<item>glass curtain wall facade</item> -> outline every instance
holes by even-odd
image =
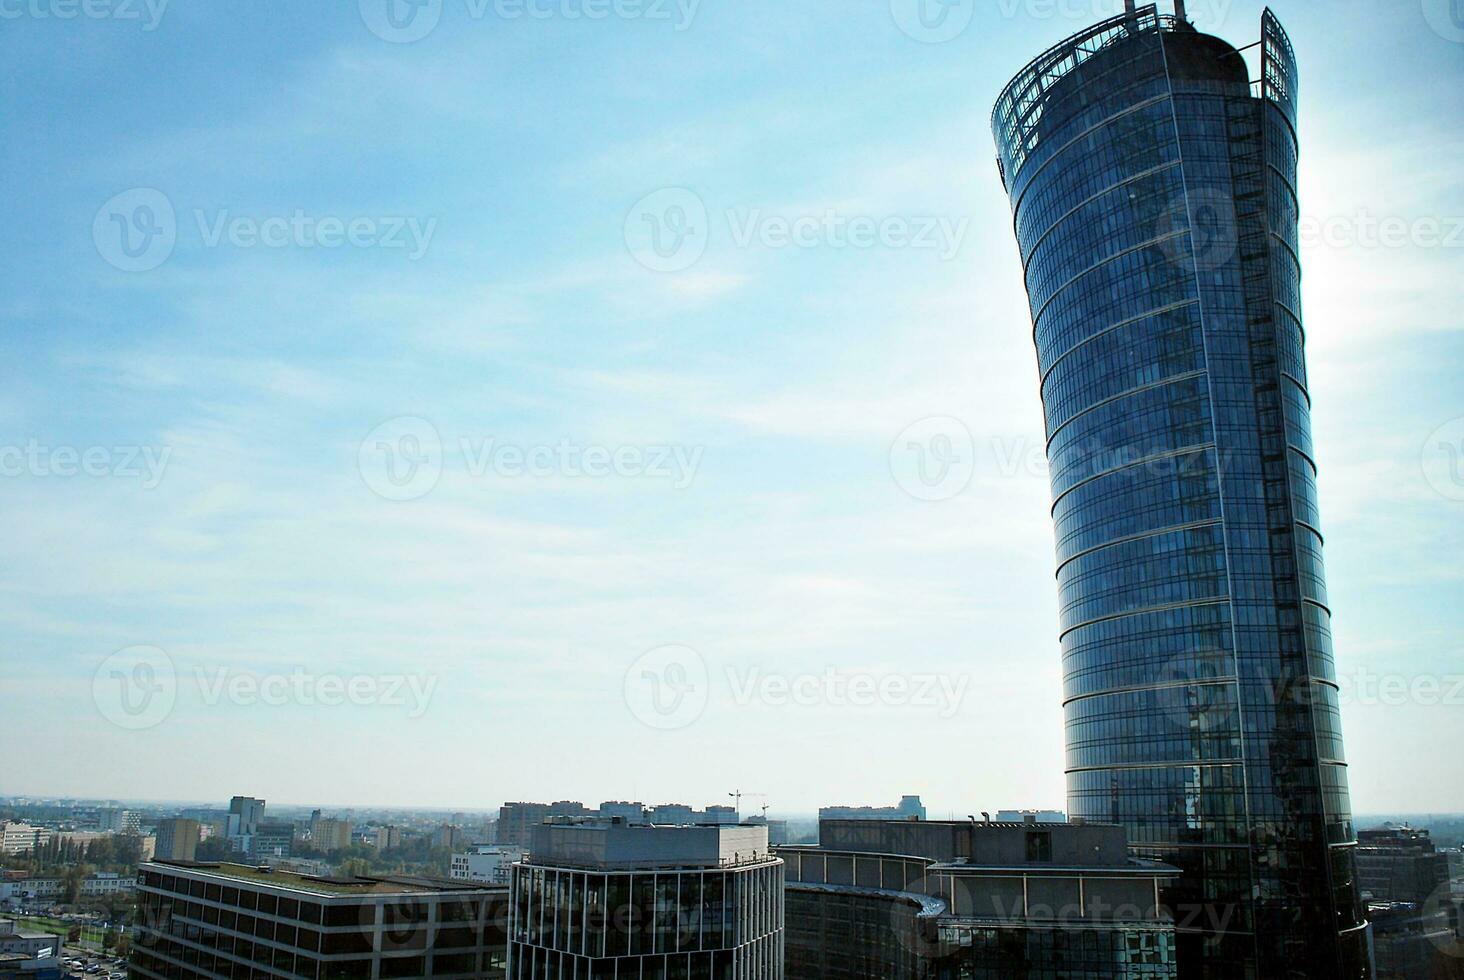
[[[515,980],[783,980],[784,864],[777,859],[724,870],[694,870],[606,872],[521,864],[512,867],[509,976]]]
[[[1210,978],[1365,977],[1368,941],[1355,886],[1354,840],[1323,573],[1299,290],[1295,58],[1284,31],[1268,10],[1263,17],[1259,91],[1239,50],[1149,6],[1099,23],[1039,56],[1004,89],[993,114],[999,169],[1010,198],[1032,315],[1050,460],[1063,663],[1069,810],[1074,817],[1124,824],[1134,850],[1184,870],[1165,896],[1178,926],[1180,976]]]
[[[182,980],[226,977],[256,980],[359,980],[364,977],[499,980],[505,976],[507,896],[505,889],[471,888],[447,883],[439,892],[387,882],[324,883],[282,872],[266,874],[250,868],[202,865],[192,868],[145,864],[139,870],[137,925],[132,929],[128,975],[147,980]]]

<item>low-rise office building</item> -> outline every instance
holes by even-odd
[[[0,980],[61,980],[61,936],[51,932],[21,928],[14,920],[0,919]]]
[[[132,976],[152,980],[185,980],[221,977],[279,978],[283,980],[358,980],[362,978],[453,978],[457,980],[497,980],[506,974],[506,888],[437,879],[393,876],[324,878],[227,863],[153,862],[140,867],[138,915],[129,961]]]
[[[1171,866],[1129,858],[1124,831],[1119,826],[1039,823],[1034,820],[1004,823],[851,820],[821,822],[819,847],[778,847],[775,852],[787,862],[788,972],[801,980],[1002,980],[1015,976],[1082,976],[1086,980],[1174,978],[1174,918],[1159,902],[1159,887],[1179,872]]]
[[[1440,906],[1429,907],[1407,902],[1369,902],[1366,914],[1372,929],[1375,966],[1374,980],[1415,980],[1419,978],[1450,977],[1449,964],[1459,956],[1460,952],[1448,911]]]
[[[464,852],[452,854],[449,876],[455,880],[488,882],[499,884],[508,884],[510,879],[510,866],[522,860],[528,855],[526,849],[509,845],[477,844]]]
[[[781,980],[784,976],[783,917],[783,862],[769,851],[766,828],[745,826],[666,826],[630,824],[615,819],[567,819],[537,826],[528,859],[512,866],[512,892],[509,931],[509,975],[516,980],[614,980],[627,977],[690,978],[697,980]]]
[[[294,823],[284,822],[259,823],[251,841],[251,855],[256,858],[288,858],[293,855],[296,838],[296,829]]]
[[[0,903],[22,905],[46,902],[61,902],[66,896],[66,884],[64,878],[52,876],[30,876],[0,881]],[[78,892],[78,898],[94,898],[127,893],[134,890],[136,883],[135,876],[104,872],[89,874],[81,880]]]
[[[51,840],[52,830],[20,822],[0,822],[0,855],[13,856],[36,851],[45,846]]]

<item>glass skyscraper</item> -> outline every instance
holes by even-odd
[[[1101,22],[1043,53],[1016,76],[998,99],[992,122],[1030,301],[1046,422],[1056,542],[1070,814],[1090,820],[1122,823],[1135,850],[1184,870],[1165,898],[1177,921],[1180,976],[1208,978],[1367,977],[1368,938],[1356,891],[1352,822],[1323,574],[1299,287],[1295,59],[1285,32],[1268,10],[1263,17],[1256,84],[1239,49],[1149,5]]]

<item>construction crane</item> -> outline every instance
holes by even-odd
[[[739,790],[734,790],[727,795],[735,800],[735,807],[739,822],[741,818],[741,801],[743,797],[753,798],[751,797],[767,798],[767,794],[763,793],[746,792]],[[766,811],[766,806],[763,811]]]

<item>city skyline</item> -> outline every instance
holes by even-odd
[[[22,17],[0,39],[0,51],[48,97],[17,89],[3,166],[22,185],[0,293],[6,384],[0,399],[0,527],[21,559],[0,572],[10,653],[0,695],[16,725],[55,741],[0,768],[2,794],[350,799],[365,793],[462,807],[477,797],[719,801],[739,784],[771,795],[785,813],[922,793],[932,813],[1066,805],[1048,484],[1020,274],[984,121],[992,97],[1029,56],[1101,17],[1091,9],[1041,16],[1031,4],[979,10],[943,41],[883,2],[840,13],[706,4],[666,8],[668,19],[477,19],[447,4],[441,28],[407,44],[356,12],[165,9],[156,25]],[[1459,604],[1460,484],[1441,450],[1464,439],[1456,369],[1464,350],[1451,220],[1464,221],[1457,126],[1463,45],[1429,3],[1303,5],[1277,3],[1302,62],[1302,266],[1320,493],[1355,811],[1464,812],[1464,762],[1441,750],[1460,735],[1459,639],[1446,610]],[[157,650],[175,673],[171,704],[154,719],[107,700]],[[174,214],[169,254],[110,250],[111,215]],[[1260,4],[1190,4],[1205,30],[1251,41]],[[635,685],[646,675],[701,684],[705,701],[687,718]],[[433,486],[380,454],[437,437]],[[669,246],[683,216],[700,202],[711,234],[696,257]],[[923,479],[948,445],[973,464],[960,486]],[[980,763],[952,776],[948,758],[909,750],[931,742],[966,745]],[[356,245],[325,246],[331,219],[373,221]],[[856,218],[872,227],[876,245],[850,245]],[[848,693],[856,681],[877,689],[870,704]],[[511,735],[533,728],[534,758]],[[237,91],[220,62],[256,87]]]

